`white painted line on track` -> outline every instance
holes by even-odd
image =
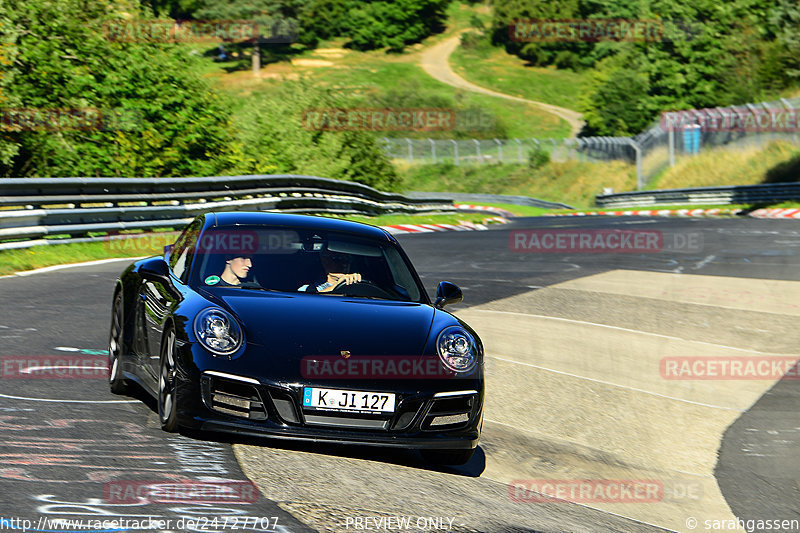
[[[506,358],[497,356],[486,356],[488,357],[502,361],[530,367],[554,373],[568,376],[601,384],[607,385],[647,394],[666,399],[704,407],[725,410],[741,412],[745,412],[748,410],[703,403],[666,395],[646,390],[628,386],[566,372]]]
[[[50,366],[33,366],[27,367],[19,371],[24,374],[30,374],[35,371],[43,370],[62,369],[68,369],[91,370],[96,370],[101,367],[94,366],[72,365],[52,365]]]
[[[709,255],[703,260],[697,263],[695,267],[692,268],[696,270],[702,268],[715,259],[716,259],[716,255]]]
[[[634,333],[649,336],[700,344],[713,347],[733,350],[763,355],[786,356],[795,356],[800,358],[800,354],[768,352],[763,352],[754,350],[689,339],[667,335],[603,324],[565,318],[517,312],[486,309],[479,309],[474,307],[468,309],[471,311],[491,313],[506,314],[559,321],[585,325]],[[696,304],[699,305],[714,305],[708,304]]]
[[[108,404],[131,403],[142,403],[138,400],[75,400],[61,399],[39,398],[33,398],[9,395],[0,393],[0,397],[10,399],[29,401],[48,402],[74,403],[97,404]]]

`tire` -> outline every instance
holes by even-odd
[[[115,295],[112,311],[112,316],[109,337],[109,346],[108,350],[109,354],[109,387],[112,393],[117,394],[125,394],[128,390],[128,381],[123,378],[122,364],[122,357],[124,353],[124,310],[122,292],[120,291]]]
[[[427,462],[439,465],[463,465],[470,461],[476,449],[458,449],[456,450],[420,450],[423,459]]]
[[[173,331],[169,330],[164,337],[162,344],[160,360],[160,367],[158,385],[158,411],[161,427],[164,431],[171,432],[176,432],[178,429],[177,416],[178,408],[177,401],[178,379],[176,375],[175,364],[175,335]]]

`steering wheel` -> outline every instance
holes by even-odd
[[[370,281],[362,279],[361,281],[353,283],[349,285],[342,281],[333,289],[328,293],[350,296],[373,297],[387,299],[394,299],[394,296],[389,292]]]

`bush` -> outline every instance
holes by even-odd
[[[537,147],[529,152],[528,159],[528,164],[529,168],[536,169],[541,168],[550,163],[551,159],[551,155],[547,150]]]
[[[4,134],[5,145],[0,145],[0,176],[170,176],[213,175],[228,165],[238,149],[232,144],[228,107],[190,67],[196,60],[175,46],[160,44],[113,42],[105,36],[104,25],[128,21],[131,14],[111,10],[105,0],[10,0],[0,5],[0,17],[16,37],[15,60],[4,74],[14,81],[6,89],[17,107],[38,109],[93,108],[104,110],[119,109],[142,118],[132,129],[112,131],[93,130],[25,131]]]
[[[303,127],[304,112],[308,110],[353,107],[352,102],[346,97],[318,88],[308,81],[284,81],[276,90],[262,94],[260,98],[254,98],[255,104],[241,110],[235,118],[238,128],[238,144],[244,148],[235,168],[235,172],[244,174],[281,173],[307,174],[359,182],[383,190],[396,190],[398,178],[389,160],[371,133],[359,131],[316,131]]]

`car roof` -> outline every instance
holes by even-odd
[[[388,232],[378,227],[356,222],[330,218],[326,217],[268,212],[247,212],[233,211],[231,212],[211,212],[206,214],[205,228],[220,226],[246,225],[283,226],[307,229],[314,229],[345,232],[375,238],[394,241]]]

